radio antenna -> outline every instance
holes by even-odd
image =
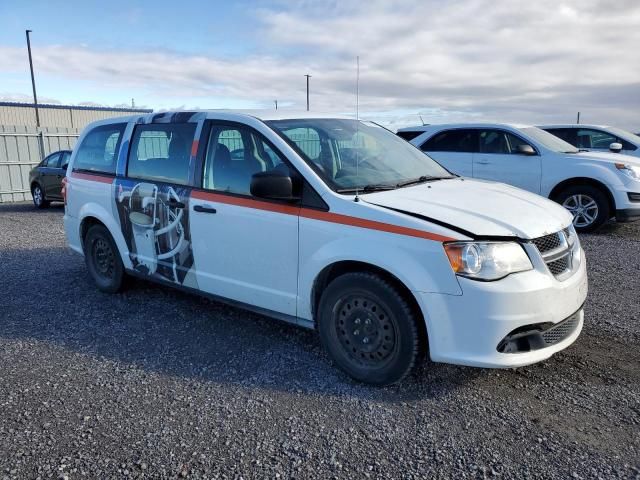
[[[359,170],[359,155],[357,142],[359,137],[359,55],[356,58],[356,123],[355,150],[356,172],[356,186],[354,202],[359,202],[358,190]]]
[[[424,121],[421,115],[421,114],[418,113],[418,115],[420,119],[423,126],[425,125]]]

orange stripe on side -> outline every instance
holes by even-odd
[[[245,198],[196,190],[193,190],[191,196],[197,199],[222,203],[238,206],[262,210],[285,214],[296,215],[300,213],[301,208],[293,206],[273,203],[261,201]]]
[[[300,214],[302,217],[363,228],[425,239],[441,242],[451,241],[455,239],[426,231],[375,221],[339,214],[308,209],[302,209]]]
[[[115,178],[112,177],[97,175],[90,174],[78,172],[73,172],[70,176],[75,179],[87,180],[92,181],[111,184]]]
[[[197,154],[199,144],[199,140],[195,140],[192,142],[191,155],[193,157],[195,157]]]
[[[406,227],[339,214],[310,209],[278,204],[240,197],[236,197],[223,194],[193,190],[191,196],[197,199],[268,211],[292,215],[299,215],[305,218],[339,224],[403,235],[441,242],[453,241],[453,238],[412,228]]]

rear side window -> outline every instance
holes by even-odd
[[[84,170],[112,174],[116,174],[117,154],[119,148],[121,137],[127,124],[113,124],[94,128],[87,134],[78,148],[75,160],[73,166],[74,170]]]
[[[400,131],[396,134],[400,137],[408,141],[410,141],[419,136],[424,132],[418,131]]]
[[[464,152],[471,153],[476,151],[477,141],[476,130],[471,130],[457,129],[444,131],[437,134],[425,142],[421,147],[422,150],[428,152]]]
[[[127,174],[129,177],[185,185],[189,183],[189,172],[191,148],[193,141],[196,127],[196,123],[183,123],[179,124],[162,124],[140,125],[134,131],[128,162]]]
[[[575,146],[577,145],[576,134],[576,129],[558,128],[552,129],[546,129],[546,131],[563,140]]]

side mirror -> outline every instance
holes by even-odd
[[[260,172],[253,175],[250,186],[250,191],[253,196],[261,198],[290,201],[299,200],[299,196],[294,195],[293,190],[293,181],[289,172],[278,170],[270,170],[272,171]]]
[[[64,170],[67,170],[69,165],[70,164],[64,164],[66,165],[62,165],[60,168]]]
[[[531,145],[525,144],[519,144],[516,150],[518,154],[527,155],[536,155],[536,151],[535,150]]]
[[[620,153],[621,152],[623,147],[621,143],[616,142],[609,144],[609,150],[612,152],[616,153]]]

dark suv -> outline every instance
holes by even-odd
[[[52,153],[46,157],[35,167],[30,171],[30,187],[34,204],[38,208],[44,208],[48,207],[51,201],[63,201],[62,192],[62,179],[65,177],[67,168],[71,155],[71,151],[67,150],[63,150]]]

